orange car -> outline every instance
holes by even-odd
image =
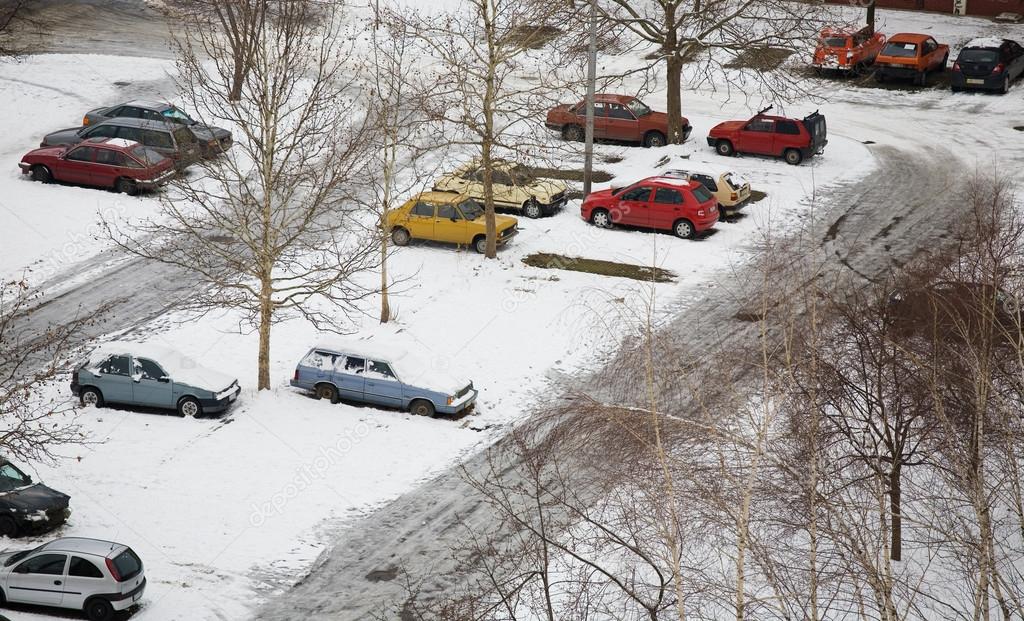
[[[949,55],[949,46],[937,43],[931,36],[921,34],[901,33],[891,37],[876,59],[875,80],[883,83],[887,78],[913,79],[915,83],[922,86],[926,85],[928,73],[935,71],[945,71]]]
[[[820,39],[815,51],[812,65],[820,72],[833,71],[858,73],[873,63],[885,44],[887,38],[880,32],[871,33],[870,28],[866,27],[855,32],[845,29],[826,28],[821,33]]]

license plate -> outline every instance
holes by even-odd
[[[967,79],[966,82],[967,84],[978,85],[983,85],[985,81],[982,79]]]

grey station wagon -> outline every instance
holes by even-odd
[[[312,348],[298,364],[290,385],[312,391],[320,399],[329,399],[333,404],[342,399],[409,410],[415,415],[432,416],[436,413],[457,414],[473,407],[478,394],[471,381],[458,379],[432,368],[430,364],[404,352],[387,350],[374,351],[361,344],[320,346]]]
[[[85,406],[102,407],[106,402],[176,410],[181,416],[194,416],[225,411],[237,398],[241,391],[237,379],[201,366],[192,359],[172,349],[150,344],[112,342],[98,348],[73,372],[71,390]]]
[[[90,110],[83,117],[83,126],[93,125],[112,118],[136,118],[177,123],[188,126],[197,139],[204,156],[211,157],[228,150],[232,145],[232,133],[225,129],[201,123],[193,119],[186,113],[169,102],[136,100],[116,105]]]
[[[176,169],[180,171],[200,160],[201,156],[199,145],[192,131],[186,126],[176,123],[133,118],[114,118],[94,125],[60,130],[46,135],[40,145],[41,147],[70,145],[77,144],[90,138],[104,137],[109,138],[120,138],[136,142],[151,148],[174,161]]]

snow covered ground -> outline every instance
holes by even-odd
[[[246,618],[266,591],[296,579],[317,558],[337,524],[392,498],[490,442],[541,402],[556,381],[595,365],[622,338],[604,322],[648,286],[629,280],[524,266],[521,258],[536,251],[657,266],[676,272],[677,282],[656,285],[661,313],[675,313],[706,288],[728,285],[730,267],[743,261],[764,235],[793,230],[811,207],[808,196],[832,183],[858,184],[876,170],[865,140],[906,145],[908,132],[889,131],[894,123],[913,125],[919,104],[955,112],[973,97],[934,90],[918,93],[842,88],[834,105],[821,106],[830,121],[830,142],[825,155],[798,167],[762,158],[719,159],[702,141],[709,128],[719,121],[751,114],[742,102],[727,103],[712,93],[687,93],[684,102],[695,132],[689,144],[656,150],[599,144],[596,161],[618,181],[638,179],[667,168],[729,167],[741,173],[768,198],[746,208],[746,216],[700,241],[683,241],[666,234],[594,228],[580,220],[577,200],[553,218],[520,221],[522,232],[495,262],[442,245],[414,244],[395,253],[390,264],[395,277],[411,277],[391,297],[396,321],[382,328],[370,305],[356,329],[360,338],[394,334],[414,344],[440,368],[466,371],[481,391],[476,414],[458,420],[415,418],[406,413],[315,401],[287,387],[295,363],[320,336],[307,323],[293,319],[275,327],[272,350],[273,391],[254,393],[256,336],[240,332],[236,315],[215,314],[199,319],[178,313],[125,335],[171,345],[211,367],[238,376],[245,388],[237,405],[224,417],[194,420],[116,409],[82,411],[78,420],[90,439],[86,446],[63,449],[59,463],[30,465],[42,481],[72,496],[73,518],[56,534],[8,543],[18,549],[61,535],[107,538],[133,545],[147,565],[149,587],[137,620]],[[57,267],[76,263],[105,247],[94,235],[98,212],[123,218],[155,212],[153,196],[130,199],[100,190],[36,184],[20,176],[15,162],[48,131],[75,125],[85,110],[135,95],[169,93],[168,61],[97,56],[43,55],[0,66],[4,114],[0,115],[0,158],[10,165],[0,173],[0,277],[25,274],[37,285]],[[888,31],[920,29],[965,40],[988,29],[991,22],[881,11]],[[1006,115],[1021,114],[1021,85],[1008,97],[990,104]],[[989,142],[964,139],[963,148],[978,158],[991,157]],[[663,108],[664,92],[646,98],[656,108]],[[43,618],[20,610],[10,614],[13,619]],[[811,112],[793,105],[790,114]],[[68,399],[65,385],[56,394]]]

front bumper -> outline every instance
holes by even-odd
[[[508,230],[498,237],[496,241],[496,246],[501,246],[507,243],[512,239],[519,234],[518,227],[515,227],[510,230]]]
[[[473,389],[460,400],[448,405],[438,406],[434,407],[436,412],[446,414],[457,414],[469,410],[473,408],[479,392],[475,389]]]
[[[56,528],[64,524],[71,515],[71,510],[68,506],[55,509],[19,514],[15,517],[20,531],[25,534],[38,534],[47,532]]]
[[[199,401],[204,413],[216,413],[226,411],[240,395],[241,389],[239,385],[229,394],[218,399],[200,399]]]
[[[1001,90],[1005,77],[1003,74],[999,74],[984,76],[967,76],[959,72],[951,72],[950,77],[950,81],[951,87],[963,89],[994,90]]]
[[[683,142],[684,142],[688,140],[691,134],[693,129],[692,125],[688,125],[683,128]]]
[[[557,123],[545,122],[545,126],[548,130],[560,132],[562,131],[562,125]]]

